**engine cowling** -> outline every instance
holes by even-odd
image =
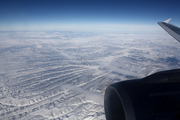
[[[179,120],[180,118],[180,69],[176,69],[178,70],[174,70],[159,72],[144,78],[140,79],[131,80],[123,81],[116,83],[113,84],[107,87],[104,98],[104,104],[106,119],[109,120]]]

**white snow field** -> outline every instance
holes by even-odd
[[[175,69],[180,67],[180,44],[170,36],[166,34],[127,34],[129,33],[119,34],[95,33],[89,32],[0,32],[0,119],[3,120],[104,120],[105,118],[103,99],[104,93],[107,86],[118,81],[131,79],[140,78],[161,70]]]

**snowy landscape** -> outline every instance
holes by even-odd
[[[138,33],[134,34],[126,33],[111,33],[83,32],[74,32],[68,31],[60,32],[0,32],[0,119],[3,120],[82,120],[105,120],[105,115],[103,101],[104,93],[107,86],[113,83],[125,80],[141,78],[156,72],[160,71],[180,68],[180,44],[173,38],[167,34],[142,34]]]

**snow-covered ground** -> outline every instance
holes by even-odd
[[[69,32],[1,32],[0,35],[0,119],[19,120],[33,119],[32,120],[48,119],[67,120],[65,119],[76,120],[98,120],[105,119],[103,100],[104,93],[107,86],[118,81],[144,77],[145,76],[161,70],[175,69],[180,67],[180,44],[167,34],[111,34],[103,33]]]

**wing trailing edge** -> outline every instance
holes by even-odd
[[[163,22],[158,22],[159,25],[168,33],[173,37],[179,42],[180,42],[180,28],[176,26],[169,23],[169,22],[171,19],[171,18],[167,20],[166,20]]]

